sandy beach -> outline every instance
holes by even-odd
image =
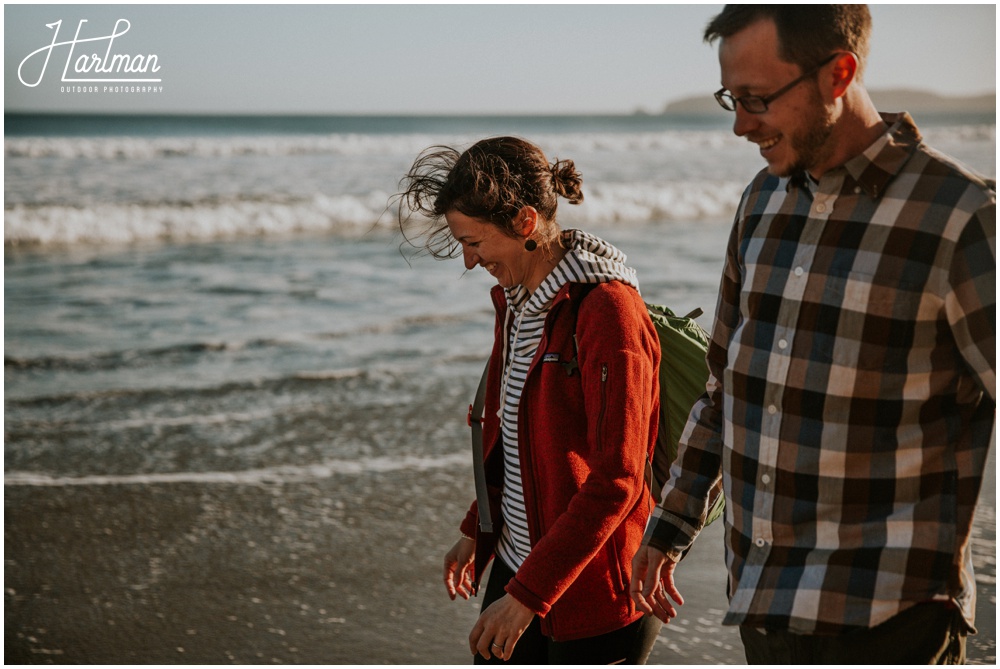
[[[466,639],[478,612],[478,600],[450,602],[440,582],[442,552],[450,545],[472,489],[465,468],[340,475],[305,482],[265,484],[187,483],[120,485],[5,486],[5,663],[170,664],[469,664]],[[744,660],[736,629],[719,626],[725,603],[720,523],[708,529],[678,571],[677,582],[687,600],[678,620],[664,629],[650,661],[665,664],[741,664]],[[974,545],[979,582],[978,635],[969,639],[969,662],[995,664],[995,479],[990,478],[977,519]]]

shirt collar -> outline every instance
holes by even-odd
[[[873,199],[879,198],[886,190],[889,183],[899,172],[922,142],[922,137],[913,120],[907,112],[890,114],[886,113],[879,114],[888,126],[888,130],[863,152],[843,164],[840,169],[844,169],[857,186],[863,190]],[[795,186],[801,188],[807,187],[807,177],[803,171],[788,178],[786,189]]]

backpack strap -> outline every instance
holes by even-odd
[[[489,366],[488,360],[477,389],[474,401],[469,407],[467,420],[471,429],[473,464],[480,531],[486,533],[492,533],[493,529],[485,471],[483,435],[483,428],[482,424],[485,404],[485,396]]]
[[[578,335],[576,332],[576,323],[579,306],[583,300],[598,284],[573,283],[570,288],[571,294],[571,304],[574,326],[573,342],[574,346],[574,356],[571,360],[559,363],[564,369],[567,376],[572,376],[575,371],[579,369],[579,352]]]

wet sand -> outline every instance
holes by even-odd
[[[455,526],[472,494],[469,472],[459,469],[334,476],[309,482],[247,485],[212,483],[64,486],[5,486],[5,663],[108,664],[145,663],[470,664],[466,639],[478,613],[478,600],[450,602],[441,583],[441,556],[456,536]],[[719,626],[726,603],[720,523],[706,531],[678,571],[677,582],[687,601],[676,621],[662,631],[650,661],[657,663],[704,664],[745,662],[736,629]],[[980,582],[978,635],[969,639],[969,662],[995,664],[995,480],[991,477],[976,524],[975,553]]]

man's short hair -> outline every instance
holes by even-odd
[[[772,20],[776,25],[779,42],[779,55],[784,61],[798,65],[803,71],[808,70],[836,51],[850,51],[857,56],[859,62],[858,79],[863,72],[868,57],[871,28],[871,17],[867,5],[726,5],[721,13],[712,19],[706,28],[703,39],[709,43],[736,34],[759,20]]]

